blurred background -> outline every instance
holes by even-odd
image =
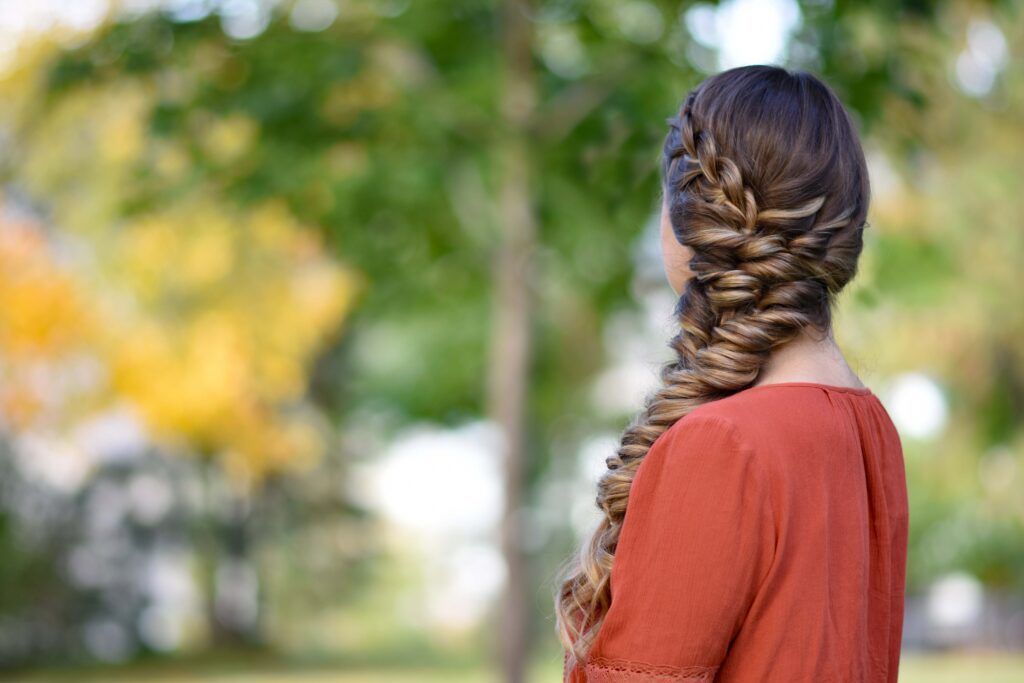
[[[842,297],[835,328],[852,365],[883,401],[902,435],[912,507],[902,681],[1024,681],[1024,192],[1024,2],[776,0],[686,3],[648,0],[0,0],[0,678],[22,681],[558,681],[563,661],[551,611],[555,569],[597,522],[595,480],[669,353],[674,298],[661,270],[657,225],[658,162],[666,119],[704,76],[730,66],[765,62],[815,71],[831,84],[856,117],[869,159],[873,199],[860,275]]]

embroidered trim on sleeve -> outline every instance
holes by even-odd
[[[586,680],[590,683],[712,683],[719,666],[693,666],[681,667],[651,664],[623,659],[600,657],[594,657],[585,666]]]

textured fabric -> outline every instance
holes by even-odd
[[[903,619],[908,512],[903,454],[898,434],[879,398],[870,390],[803,382],[759,385],[702,405],[674,424],[656,440],[636,473],[611,575],[611,605],[586,663],[569,668],[567,652],[562,677],[569,683],[660,683],[701,681],[727,683],[887,683],[897,681]]]
[[[629,660],[595,657],[588,663],[586,670],[588,683],[708,683],[714,680],[714,676],[718,667],[678,667],[656,666]]]

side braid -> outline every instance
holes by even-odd
[[[666,201],[677,237],[695,253],[689,264],[693,274],[674,311],[681,327],[669,343],[676,356],[659,370],[660,386],[645,399],[644,408],[623,433],[616,453],[606,459],[607,470],[597,484],[596,506],[604,513],[591,537],[561,570],[563,577],[555,598],[557,633],[572,664],[585,660],[611,603],[610,575],[634,476],[655,440],[675,423],[703,403],[743,390],[755,381],[772,350],[794,339],[805,328],[828,320],[834,297],[855,273],[866,200],[835,205],[819,182],[820,193],[806,192],[790,206],[759,207],[758,196],[772,195],[746,178],[737,159],[725,154],[706,119],[697,113],[703,86],[690,91],[677,116],[668,120],[670,131],[665,141],[662,171]]]

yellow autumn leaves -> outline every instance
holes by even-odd
[[[196,138],[184,141],[150,135],[147,121],[157,101],[158,88],[151,81],[127,80],[81,86],[45,107],[33,66],[46,61],[41,56],[0,79],[3,125],[18,133],[15,178],[42,211],[26,219],[0,218],[0,411],[11,429],[70,424],[80,418],[46,397],[55,390],[37,378],[57,373],[67,358],[89,358],[100,370],[86,400],[75,402],[76,409],[100,410],[126,402],[143,421],[152,440],[169,447],[219,459],[237,480],[251,482],[270,472],[313,462],[329,441],[323,418],[305,396],[313,362],[338,333],[362,286],[358,274],[340,265],[327,251],[314,227],[300,224],[284,204],[272,199],[246,205],[230,201],[210,182],[187,186],[171,201],[157,201],[126,212],[145,183],[178,183],[190,173],[188,145],[199,145],[212,163],[232,164],[259,138],[258,124],[242,115],[195,114]],[[56,415],[43,409],[48,400],[59,408]],[[62,241],[75,247],[61,254]]]
[[[26,218],[12,214],[8,207],[0,206],[0,414],[4,428],[18,429],[27,425],[45,412],[48,404],[54,405],[56,388],[48,381],[77,350],[93,329],[91,315],[76,282],[62,265],[40,229]]]
[[[225,463],[241,476],[309,461],[321,445],[314,413],[303,403],[311,364],[347,314],[358,286],[355,276],[332,263],[310,229],[298,225],[281,205],[265,204],[243,216],[233,216],[209,201],[179,204],[166,213],[145,217],[129,228],[116,248],[121,287],[135,299],[123,304],[118,327],[125,334],[113,342],[112,385],[117,394],[128,398],[140,409],[148,424],[166,439],[184,439],[194,448],[226,458]],[[201,229],[187,229],[190,221]]]
[[[68,358],[90,357],[101,366],[103,379],[88,403],[98,409],[124,400],[133,406],[157,441],[217,457],[238,477],[252,480],[270,471],[310,462],[325,445],[316,414],[304,401],[311,364],[338,329],[358,290],[358,278],[332,262],[310,229],[297,224],[282,207],[270,203],[244,214],[232,214],[207,201],[177,205],[165,213],[148,215],[107,237],[104,252],[89,254],[89,263],[59,263],[57,246],[47,240],[42,225],[23,220],[0,222],[0,353],[3,376],[0,405],[9,428],[27,428],[40,419],[52,424],[73,420],[77,415],[52,415],[43,409],[55,387],[40,386],[35,378],[56,373]]]

